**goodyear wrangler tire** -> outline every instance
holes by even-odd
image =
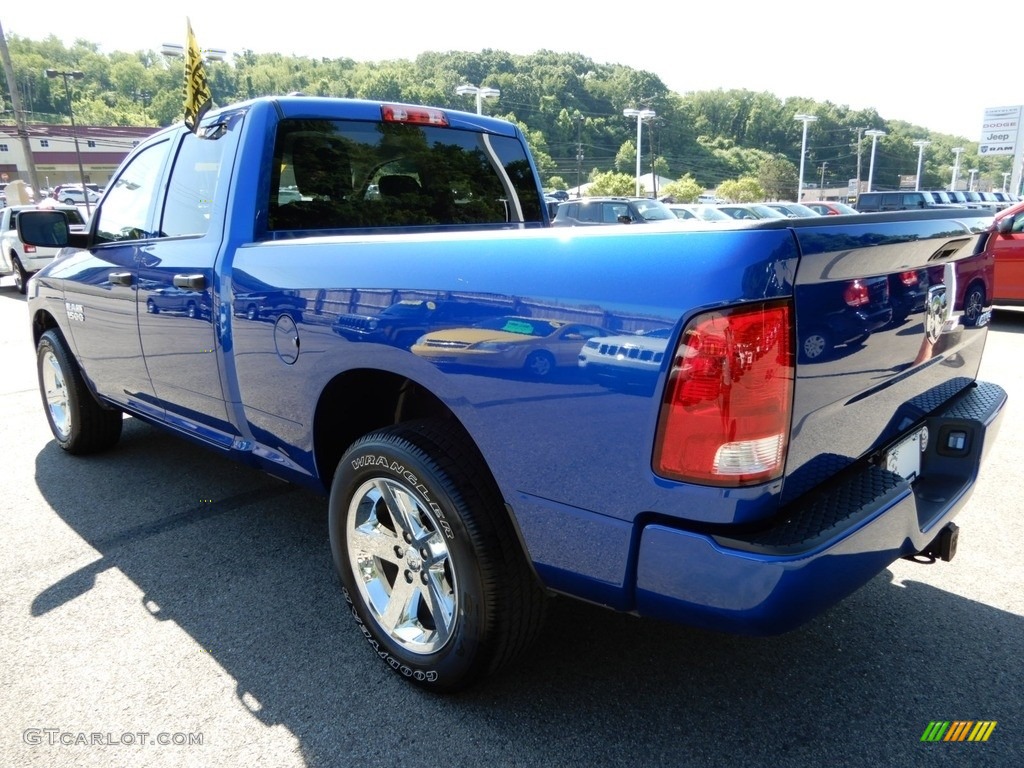
[[[329,524],[333,556],[353,618],[377,655],[399,674],[422,687],[441,692],[458,690],[510,663],[529,647],[539,631],[544,613],[544,594],[525,557],[493,481],[474,450],[438,421],[422,421],[378,431],[358,440],[342,457],[331,488]]]
[[[102,405],[87,386],[80,370],[59,332],[51,328],[42,335],[37,346],[37,372],[46,416],[53,435],[60,447],[71,454],[90,454],[108,449],[120,439],[123,423],[123,412]]]

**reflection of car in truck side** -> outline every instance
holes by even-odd
[[[537,378],[549,377],[558,368],[575,367],[580,350],[588,339],[607,334],[607,330],[591,325],[528,317],[504,316],[480,322],[470,327],[448,329],[425,334],[410,348],[413,353],[435,364],[472,366],[525,372]]]
[[[453,299],[425,300],[409,300],[399,301],[384,308],[377,314],[341,314],[335,320],[332,326],[333,331],[350,340],[383,343],[408,349],[420,336],[431,331],[472,324],[490,317],[495,317],[507,313],[509,306]]]
[[[645,386],[654,384],[661,371],[667,347],[672,336],[671,329],[658,329],[638,334],[594,337],[588,340],[578,354],[578,367],[588,376],[601,383]]]
[[[511,664],[538,638],[548,592],[569,595],[621,611],[743,634],[773,634],[799,627],[877,576],[898,558],[951,559],[958,538],[954,520],[967,502],[1007,401],[1000,387],[976,380],[989,329],[957,323],[952,276],[978,258],[991,218],[978,211],[932,211],[757,221],[719,226],[628,226],[549,228],[539,177],[521,131],[514,123],[437,107],[283,95],[208,111],[195,133],[180,125],[158,132],[132,151],[113,178],[85,233],[70,235],[62,212],[27,211],[17,221],[23,240],[67,246],[29,282],[27,306],[45,414],[58,447],[79,455],[113,447],[129,414],[325,496],[331,549],[354,642],[363,642],[398,675],[433,691],[453,691]],[[340,317],[391,296],[438,302],[456,297],[510,308],[500,319],[425,334],[411,350],[383,343],[354,343],[331,329]],[[650,388],[601,388],[579,374],[578,359],[590,339],[667,328],[663,360]],[[872,340],[825,361],[805,359],[823,317],[876,309],[887,322],[856,328]],[[887,323],[889,276],[941,266],[925,302],[899,328]],[[205,294],[213,311],[197,321],[144,310],[150,297],[169,286]],[[250,317],[248,301],[258,294],[266,308],[302,307],[302,312]],[[183,576],[205,576],[183,560]],[[51,483],[59,467],[35,479]]]

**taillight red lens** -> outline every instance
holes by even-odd
[[[732,487],[756,484],[780,477],[784,468],[791,413],[794,370],[790,303],[762,303],[699,315],[687,325],[677,348],[660,414],[653,463],[655,473],[672,479]]]
[[[387,122],[423,124],[447,127],[449,122],[444,111],[439,109],[393,104],[385,104],[381,106],[382,121]]]
[[[848,283],[844,291],[844,299],[847,305],[853,307],[857,307],[867,305],[870,301],[869,291],[867,286],[860,280],[855,280]]]
[[[919,280],[918,274],[915,270],[900,272],[900,279],[903,285],[910,287],[918,284]]]

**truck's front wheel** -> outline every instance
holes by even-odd
[[[51,329],[42,335],[37,346],[37,369],[41,393],[48,422],[55,439],[61,448],[72,454],[87,454],[102,451],[114,445],[119,439],[122,431],[123,415],[121,411],[109,409],[99,403],[85,384],[82,374],[59,332]]]
[[[400,675],[423,687],[437,691],[455,691],[509,663],[531,644],[541,625],[545,597],[524,556],[496,489],[479,461],[451,431],[432,419],[377,431],[357,441],[342,458],[331,489],[329,526],[333,556],[354,619],[378,656]]]

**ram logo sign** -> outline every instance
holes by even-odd
[[[1020,140],[1021,118],[1024,107],[1018,106],[986,108],[984,115],[981,138],[979,144],[979,155],[989,156],[994,155],[1013,155]]]

